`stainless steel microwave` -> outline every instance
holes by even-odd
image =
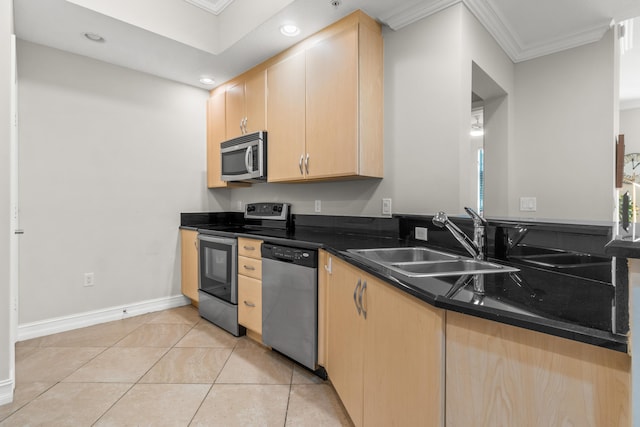
[[[266,181],[267,177],[267,131],[260,131],[253,133],[244,135],[221,143],[221,177],[223,181]]]

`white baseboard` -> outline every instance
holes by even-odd
[[[139,302],[82,313],[39,321],[26,324],[18,325],[17,341],[21,341],[98,324],[127,318],[148,313],[177,307],[187,305],[191,303],[190,299],[182,295],[167,297]]]
[[[11,403],[13,401],[14,381],[9,379],[8,380],[0,381],[0,405]]]

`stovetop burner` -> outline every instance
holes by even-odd
[[[252,203],[246,205],[244,214],[245,224],[231,225],[227,224],[221,225],[207,225],[199,227],[199,229],[213,231],[221,233],[237,233],[250,234],[254,233],[274,237],[287,237],[289,233],[293,230],[293,224],[291,217],[290,204],[286,203],[266,202]]]

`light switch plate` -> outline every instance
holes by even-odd
[[[321,211],[321,200],[315,200],[315,211],[316,213],[320,213]]]
[[[385,216],[390,217],[392,214],[392,199],[390,198],[383,198],[382,201],[382,215]]]
[[[537,202],[536,197],[521,197],[520,200],[520,211],[536,211],[537,209]]]

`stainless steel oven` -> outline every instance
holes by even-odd
[[[244,334],[245,329],[238,325],[237,292],[237,239],[199,234],[199,312],[201,316],[236,336]]]

